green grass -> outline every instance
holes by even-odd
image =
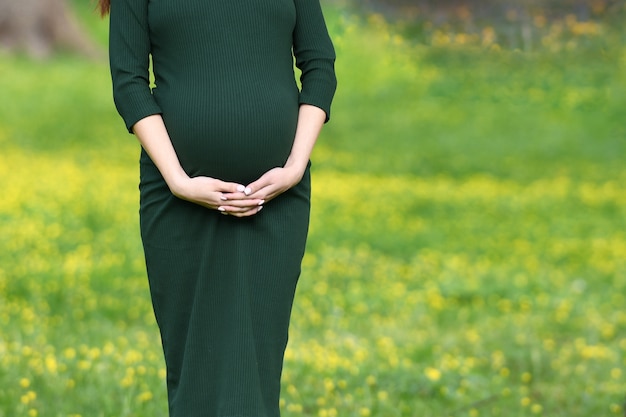
[[[570,47],[547,46],[530,54],[477,45],[438,45],[399,38],[381,19],[359,19],[340,9],[326,8],[339,59],[337,65],[340,84],[331,119],[315,151],[312,229],[294,311],[284,376],[282,408],[284,417],[595,416],[624,415],[626,348],[626,131],[623,121],[626,104],[626,53],[622,32],[608,28],[595,37],[565,39]],[[113,109],[106,60],[90,62],[66,54],[44,63],[4,55],[0,61],[0,190],[0,417],[165,417],[164,370],[157,329],[152,315],[138,232],[138,146]],[[106,40],[106,24],[90,14],[90,4],[78,3],[80,16],[100,45]]]

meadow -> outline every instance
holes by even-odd
[[[597,22],[592,30],[574,18],[543,24],[545,38],[537,50],[522,51],[500,47],[491,29],[467,37],[434,29],[428,38],[409,39],[379,15],[361,17],[342,7],[326,5],[327,19],[337,48],[339,85],[331,122],[325,128],[313,158],[314,189],[310,237],[294,309],[284,373],[281,405],[284,417],[334,417],[623,416],[626,397],[626,126],[626,31]],[[91,61],[64,54],[45,62],[0,55],[0,323],[0,417],[166,417],[163,355],[149,297],[138,230],[138,143],[126,132],[113,106],[106,59]],[[76,3],[83,21],[100,44],[106,43],[106,22],[96,20],[86,4]]]

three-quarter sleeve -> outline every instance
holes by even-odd
[[[134,124],[147,116],[161,113],[161,109],[152,96],[149,78],[149,68],[151,47],[148,20],[148,0],[112,0],[110,12],[109,53],[110,66],[113,86],[113,96],[116,107],[130,133]]]
[[[337,85],[337,81],[334,68],[335,58],[335,51],[326,26],[319,0],[294,0],[296,8],[296,23],[293,35],[293,50],[296,61],[296,65],[302,72],[300,80],[302,87],[299,100],[300,104],[309,104],[320,108],[326,112],[326,121],[330,120],[330,109]]]

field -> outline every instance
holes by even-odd
[[[481,38],[435,31],[429,40],[407,40],[380,16],[358,17],[339,7],[325,8],[338,54],[339,87],[331,121],[325,128],[313,158],[314,194],[311,234],[293,314],[281,402],[284,417],[421,417],[536,416],[559,417],[623,416],[626,391],[626,64],[625,31],[598,23],[592,31],[570,17],[538,50],[523,52],[499,47],[487,30]],[[2,55],[0,65],[0,355],[0,417],[166,417],[163,356],[149,298],[138,231],[138,143],[126,133],[112,103],[106,59],[89,61],[65,54],[43,63]],[[98,42],[106,43],[106,22],[98,22],[83,5],[78,10]]]

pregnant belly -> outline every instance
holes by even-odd
[[[294,138],[298,113],[298,98],[297,89],[275,89],[271,91],[253,93],[237,87],[237,91],[215,91],[202,95],[197,92],[190,92],[186,94],[172,94],[172,98],[158,98],[163,111],[163,117],[169,134],[182,166],[190,176],[206,176],[245,184],[253,181],[270,169],[284,164],[291,150]]]

